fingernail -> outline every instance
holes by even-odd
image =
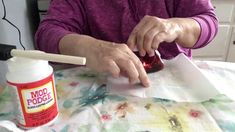
[[[144,82],[143,82],[145,87],[149,87],[150,85],[150,81],[147,77]]]
[[[151,52],[149,55],[149,57],[153,57],[155,55],[154,52]]]
[[[144,57],[146,54],[146,53],[142,51],[141,53],[140,51],[140,56]]]
[[[137,47],[135,45],[133,48],[133,51],[138,51]]]
[[[143,85],[146,87],[150,87],[150,82],[148,81]]]

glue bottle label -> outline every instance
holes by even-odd
[[[58,109],[54,84],[54,80],[53,75],[52,73],[51,75],[44,79],[36,82],[20,84],[9,82],[7,83],[10,84],[13,88],[14,86],[16,91],[15,91],[17,95],[18,107],[17,116],[19,125],[24,127],[26,128],[35,127],[46,124],[47,123],[53,120],[58,114]]]

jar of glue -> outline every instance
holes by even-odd
[[[9,86],[13,91],[15,99],[14,103],[16,112],[16,124],[20,127],[25,129],[29,129],[44,125],[49,125],[55,121],[58,116],[58,109],[56,92],[54,80],[53,69],[48,63],[48,61],[31,59],[18,57],[13,57],[7,61],[8,69],[6,76],[7,82]]]

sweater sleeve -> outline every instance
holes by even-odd
[[[83,24],[85,23],[84,11],[82,6],[82,2],[79,1],[81,0],[53,0],[50,4],[49,9],[46,16],[42,22],[41,22],[35,35],[35,38],[36,48],[43,51],[51,53],[59,53],[59,49],[58,45],[61,38],[68,34],[75,33],[84,33],[86,28],[87,27]]]
[[[214,9],[210,1],[211,0],[175,0],[178,1],[175,5],[176,9],[175,17],[186,17],[191,18],[198,22],[198,23],[200,26],[201,30],[199,38],[192,48],[195,49],[203,47],[210,43],[216,35],[218,31],[218,21],[214,11]]]

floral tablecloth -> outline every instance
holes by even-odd
[[[195,103],[185,102],[175,102],[174,100],[170,100],[158,98],[142,98],[120,95],[112,93],[110,91],[106,86],[106,76],[104,75],[93,72],[88,69],[80,67],[57,71],[54,73],[57,91],[59,110],[59,116],[55,123],[49,126],[43,126],[29,131],[62,132],[71,132],[75,131],[80,132],[133,132],[146,132],[169,131],[174,131],[178,132],[191,131],[199,132],[204,131],[231,131],[235,131],[235,102],[231,99],[233,90],[235,93],[235,64],[231,63],[202,61],[195,61],[195,63],[201,70],[217,87],[221,93],[215,97],[202,102]],[[8,88],[0,88],[0,122],[11,125],[13,131],[24,131],[14,126],[14,113],[11,95]],[[0,127],[0,132],[4,128]],[[225,91],[232,91],[226,93]]]

